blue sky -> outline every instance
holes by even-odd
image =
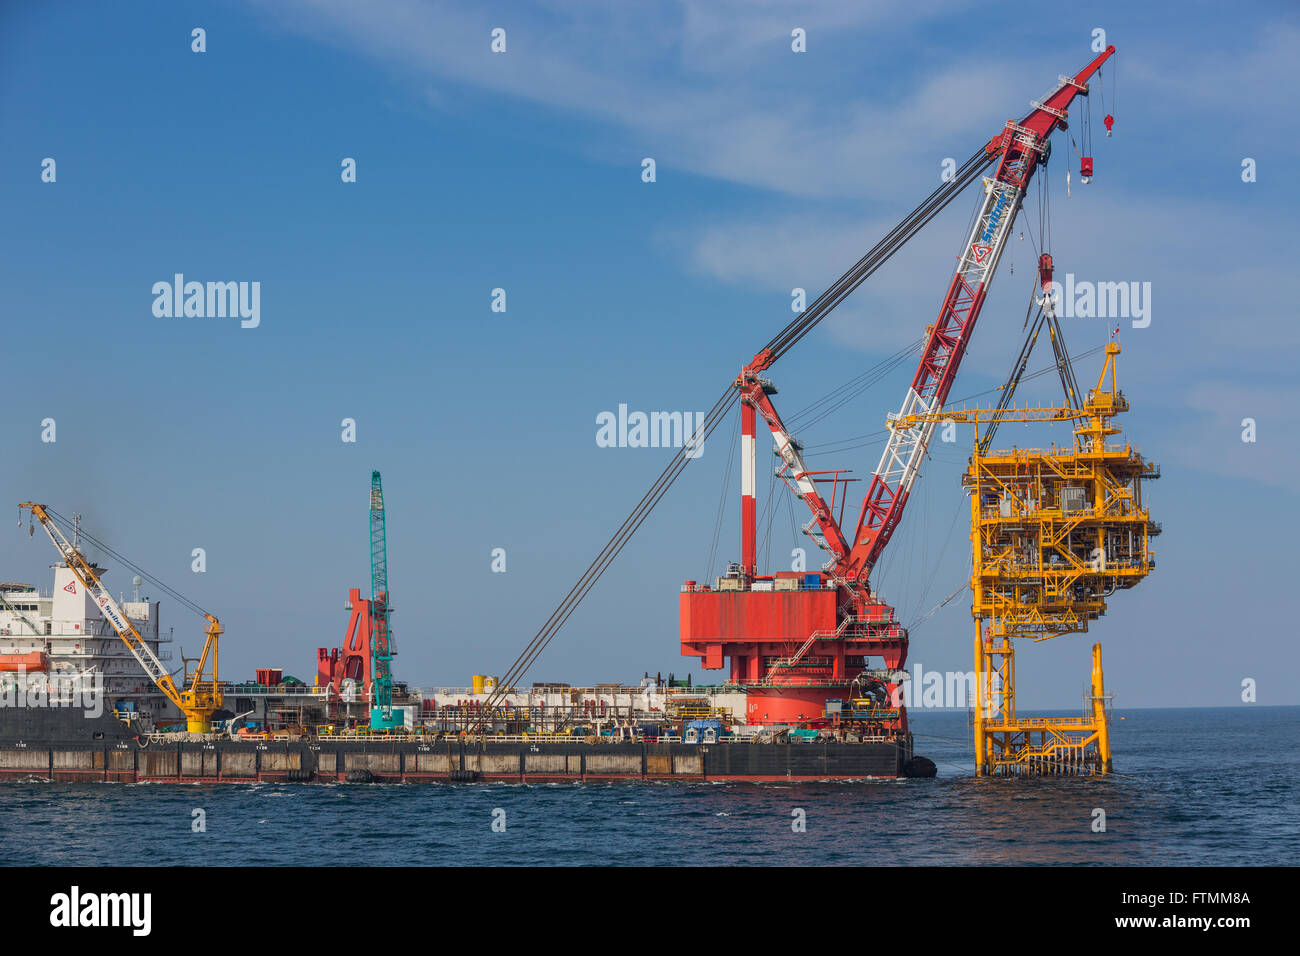
[[[1291,3],[1088,4],[1011,20],[975,3],[553,3],[496,5],[286,0],[274,3],[6,4],[0,14],[0,303],[7,332],[0,501],[46,501],[224,620],[227,675],[272,665],[310,679],[316,648],[341,642],[348,587],[367,587],[366,507],[370,469],[385,474],[399,676],[423,687],[505,670],[665,464],[665,450],[597,448],[595,416],[606,409],[706,410],[743,363],[789,320],[792,287],[817,295],[937,184],[943,158],[964,159],[1035,99],[1088,62],[1095,27],[1119,50],[1105,95],[1117,118],[1113,139],[1095,130],[1096,181],[1085,187],[1061,137],[1047,177],[1056,268],[1085,280],[1151,282],[1152,325],[1124,332],[1120,376],[1133,405],[1127,433],[1165,469],[1149,500],[1164,529],[1154,576],[1115,600],[1092,634],[1029,647],[1018,657],[1022,706],[1075,706],[1097,638],[1119,706],[1238,704],[1242,678],[1257,679],[1261,704],[1298,704],[1289,546],[1296,533],[1298,316],[1286,286],[1295,253],[1299,20]],[[705,576],[731,430],[726,424],[529,674],[577,683],[701,669],[677,655],[678,585]],[[976,196],[963,196],[771,372],[790,414],[919,336],[937,311]],[[967,571],[961,445],[936,449],[876,581],[909,624],[962,583]],[[1005,257],[953,396],[974,395],[1001,381],[1016,351],[1034,263],[1029,236]],[[261,282],[261,323],[153,316],[151,286],[179,272],[194,280]],[[969,669],[972,628],[964,596],[914,627],[911,659],[930,669]],[[809,445],[876,432],[904,395],[909,366],[800,437]],[[16,530],[0,537],[0,577],[47,585],[52,549]],[[1107,341],[1108,320],[1068,319],[1065,334],[1077,354]],[[874,444],[811,460],[868,477],[880,452]],[[718,560],[735,560],[739,546],[733,469]],[[773,526],[772,564],[783,567],[795,545],[784,501]],[[163,619],[192,650],[200,622],[166,602]],[[1036,188],[1017,226],[1037,229]],[[357,183],[340,182],[342,158],[357,159]],[[192,548],[207,549],[207,573],[190,572]],[[489,51],[492,28],[507,30],[507,53]],[[1055,400],[1046,376],[1022,397]],[[792,28],[807,30],[807,53],[790,52]],[[341,419],[357,420],[358,442],[341,442]],[[1240,441],[1244,417],[1257,419],[1258,441]],[[57,443],[40,442],[45,417],[57,420]],[[495,547],[507,549],[507,573],[490,571]],[[191,52],[192,28],[206,29],[207,52]],[[645,156],[656,158],[657,182],[640,181]],[[507,312],[490,311],[495,287],[507,289]],[[40,181],[44,157],[56,159],[57,182]],[[1257,161],[1257,182],[1240,179],[1245,157]]]

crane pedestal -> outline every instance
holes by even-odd
[[[746,721],[751,724],[805,726],[828,721],[828,700],[842,703],[845,722],[851,713],[880,734],[907,732],[906,711],[898,702],[907,652],[907,631],[895,620],[893,609],[879,602],[860,599],[852,610],[842,606],[847,594],[817,573],[782,572],[752,580],[742,575],[720,578],[708,586],[689,580],[682,586],[680,610],[682,655],[698,657],[706,670],[730,666],[729,684],[746,691]],[[873,659],[882,666],[868,668]]]

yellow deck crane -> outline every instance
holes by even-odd
[[[973,721],[977,775],[1105,774],[1112,769],[1100,644],[1093,644],[1090,692],[1080,717],[1023,717],[1017,713],[1013,639],[1045,640],[1062,634],[1087,632],[1090,622],[1103,615],[1113,592],[1134,587],[1156,566],[1149,540],[1160,531],[1143,502],[1142,481],[1159,478],[1160,470],[1126,442],[1114,440],[1121,432],[1110,420],[1130,407],[1116,381],[1115,362],[1121,347],[1114,340],[1105,347],[1106,358],[1098,382],[1079,407],[956,409],[893,418],[889,427],[905,429],[949,421],[976,425],[975,447],[962,482],[971,499],[972,615],[978,627],[974,645],[977,697]],[[1000,422],[1062,422],[1077,421],[1072,447],[989,449],[987,440]],[[989,426],[981,441],[980,424]]]
[[[218,679],[218,639],[223,629],[215,616],[201,611],[208,623],[204,648],[193,671],[186,670],[183,680],[183,689],[178,689],[171,675],[103,585],[96,570],[59,528],[44,505],[24,501],[19,505],[20,513],[26,509],[41,524],[68,567],[90,595],[106,620],[119,636],[148,676],[173,705],[185,716],[188,731],[194,733],[210,733],[212,715],[224,705]],[[211,673],[204,672],[210,657]]]

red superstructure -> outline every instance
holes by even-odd
[[[815,472],[805,466],[800,445],[786,428],[771,400],[777,389],[762,375],[780,355],[767,347],[742,369],[734,384],[741,402],[742,560],[724,577],[704,586],[688,580],[680,594],[682,655],[699,657],[705,669],[719,669],[730,659],[731,682],[746,687],[750,723],[797,723],[822,720],[829,699],[869,701],[870,723],[884,731],[906,731],[906,716],[897,691],[907,653],[907,633],[894,618],[894,610],[873,596],[867,579],[901,518],[936,423],[893,429],[867,491],[851,537],[844,532],[834,509],[838,500],[841,511],[848,492],[843,470]],[[997,170],[983,179],[984,195],[971,232],[959,252],[958,264],[935,323],[928,328],[920,362],[897,417],[934,414],[944,406],[1030,179],[1049,154],[1049,136],[1066,125],[1068,107],[1078,93],[1087,93],[1087,81],[1115,51],[1111,46],[1075,77],[1061,77],[1058,87],[1021,122],[1009,122],[972,161]],[[756,526],[757,419],[766,421],[780,462],[776,474],[808,507],[812,516],[803,531],[830,556],[819,573],[786,572],[764,575],[758,570]],[[827,312],[860,281],[850,273],[813,305]],[[929,217],[902,229],[867,259],[888,259]],[[818,485],[831,483],[831,502],[824,500]],[[799,339],[801,332],[787,338],[781,352]],[[884,667],[867,668],[872,658],[879,658]]]
[[[367,695],[371,692],[372,677],[371,654],[371,636],[375,617],[370,599],[362,599],[359,588],[351,588],[349,592],[348,604],[351,612],[343,647],[334,649],[318,648],[318,671],[317,682],[319,686],[330,686],[336,694],[342,693],[342,680],[354,680],[358,696]]]

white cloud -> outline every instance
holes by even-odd
[[[788,196],[777,212],[769,202],[742,218],[681,226],[667,239],[694,270],[729,283],[781,291],[802,285],[812,299],[891,227],[936,180],[943,156],[961,160],[1063,71],[1083,64],[1053,48],[1030,46],[1028,56],[990,58],[976,41],[963,56],[946,51],[929,70],[900,64],[897,48],[925,50],[929,27],[966,5],[806,2],[793,8],[776,0],[686,0],[674,5],[609,4],[601,0],[558,0],[500,11],[416,0],[383,0],[360,5],[324,0],[280,0],[258,6],[284,29],[322,38],[397,72],[444,109],[466,109],[475,95],[504,96],[608,124],[580,147],[621,163],[655,155],[661,181],[679,169]],[[1071,141],[1080,134],[1079,109],[1049,168],[1057,271],[1096,281],[1150,281],[1153,295],[1152,328],[1126,331],[1125,346],[1144,356],[1128,377],[1174,407],[1190,383],[1289,371],[1300,343],[1294,307],[1278,293],[1291,269],[1294,226],[1251,204],[1231,162],[1219,171],[1181,155],[1151,129],[1170,128],[1174,137],[1230,136],[1246,156],[1264,136],[1261,174],[1279,177],[1280,134],[1296,123],[1284,96],[1295,86],[1300,28],[1281,22],[1249,25],[1189,70],[1187,45],[1203,37],[1192,29],[1113,38],[1121,51],[1104,93],[1092,106],[1119,104],[1116,139],[1096,138],[1097,182],[1082,188]],[[913,340],[936,313],[975,194],[960,198],[826,321],[826,332],[840,345],[880,354]],[[1033,244],[1015,239],[997,280],[966,366],[1001,379],[1035,274]],[[1101,320],[1065,329],[1076,351],[1105,340],[1110,325]],[[508,29],[509,53],[490,54],[489,35],[495,25]],[[789,53],[789,29],[808,29],[809,54]],[[1032,233],[1038,216],[1034,192],[1016,230]],[[1063,196],[1063,166],[1074,171],[1073,199]],[[845,211],[844,199],[866,201]]]
[[[878,49],[963,3],[902,6],[886,1],[865,4],[807,3],[793,9],[778,3],[696,2],[647,8],[591,2],[551,4],[552,17],[526,7],[503,14],[415,0],[386,0],[357,5],[319,0],[282,0],[258,7],[283,29],[326,40],[413,78],[427,92],[430,78],[545,105],[560,111],[610,121],[618,128],[625,148],[656,156],[662,172],[673,168],[792,195],[880,197],[894,191],[897,165],[920,150],[936,171],[950,144],[976,141],[1025,103],[1021,60],[1013,68],[976,55],[946,59],[941,69],[912,81],[880,65],[878,81],[868,69],[846,88],[839,57],[789,51],[790,25],[802,25],[823,48],[855,42],[864,50]],[[489,51],[489,34],[495,25],[507,29],[508,53],[496,56]],[[605,143],[586,147],[622,156],[618,148]],[[881,96],[879,83],[888,80],[891,95]]]
[[[1200,138],[1211,136],[1215,141],[1235,140],[1252,149],[1281,150],[1284,155],[1295,156],[1299,123],[1296,112],[1285,100],[1300,82],[1300,25],[1280,18],[1257,27],[1244,22],[1233,33],[1218,40],[1212,47],[1197,49],[1188,44],[1152,43],[1138,45],[1118,62],[1117,69],[1122,70],[1121,109],[1129,110],[1134,105],[1149,104],[1139,116],[1156,109],[1163,116],[1190,121],[1182,127],[1184,136]],[[1169,39],[1157,32],[1156,41]]]
[[[1300,342],[1294,309],[1278,299],[1278,277],[1287,274],[1291,227],[1283,220],[1262,220],[1249,208],[1199,197],[1132,199],[1103,179],[1065,199],[1058,169],[1053,167],[1053,246],[1058,280],[1070,271],[1081,281],[1151,282],[1152,315],[1150,329],[1133,329],[1128,320],[1119,322],[1125,342],[1149,351],[1150,366],[1144,376],[1154,382],[1187,382],[1236,366],[1281,371],[1290,366]],[[793,286],[806,287],[810,302],[891,229],[908,210],[900,202],[890,216],[854,223],[818,208],[802,216],[783,214],[701,227],[697,233],[678,231],[672,240],[693,269],[726,282],[788,293]],[[979,193],[971,188],[826,320],[827,329],[843,344],[879,354],[912,340],[937,312]],[[1018,329],[1036,274],[1037,207],[1032,201],[1021,214],[985,312]],[[1065,319],[1066,338],[1082,348],[1106,338],[1112,325],[1101,319]],[[1187,224],[1214,222],[1214,247],[1208,247],[1206,233]],[[1001,374],[1008,358],[1000,352],[987,372]]]

